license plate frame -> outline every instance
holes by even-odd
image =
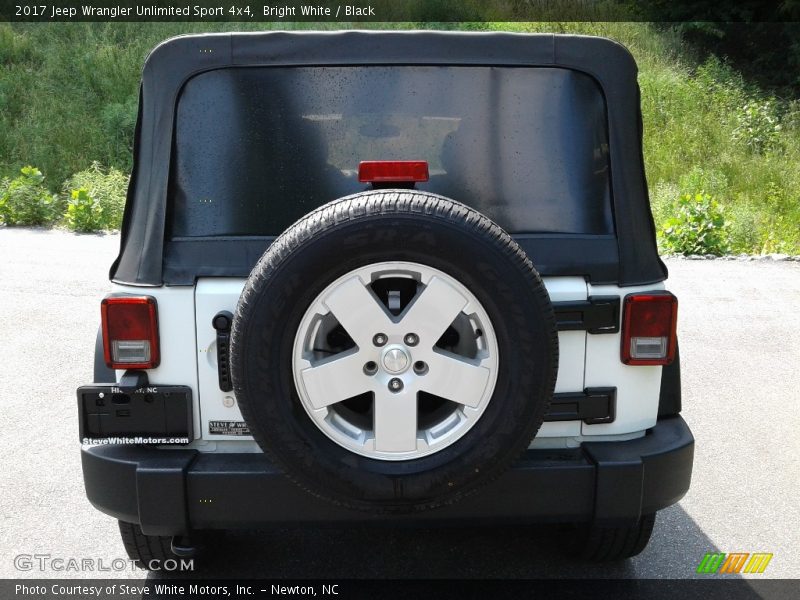
[[[121,389],[118,384],[101,384],[78,387],[77,394],[79,417],[79,438],[82,443],[106,443],[117,438],[117,443],[152,444],[172,444],[183,445],[194,440],[192,405],[192,390],[187,386],[160,385],[143,387],[133,390]]]

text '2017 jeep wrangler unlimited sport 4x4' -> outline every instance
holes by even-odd
[[[352,31],[329,33],[222,34],[179,37],[156,47],[144,66],[132,173],[118,257],[111,269],[112,291],[103,301],[93,384],[78,389],[84,479],[91,504],[119,520],[126,549],[139,562],[189,553],[205,531],[304,522],[436,522],[480,519],[567,522],[564,539],[573,552],[599,560],[634,556],[647,544],[657,511],[678,501],[689,488],[694,440],[681,416],[675,297],[665,290],[666,269],[658,257],[644,174],[636,66],[628,51],[608,40],[579,36]]]

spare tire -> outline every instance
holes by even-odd
[[[481,214],[453,200],[427,193],[394,190],[368,192],[346,197],[319,208],[294,224],[269,247],[249,276],[234,314],[231,344],[231,366],[235,394],[242,413],[257,443],[292,480],[313,494],[343,506],[378,513],[419,511],[454,502],[498,477],[528,445],[539,428],[552,397],[557,371],[558,341],[554,314],[546,289],[527,256],[506,232]]]

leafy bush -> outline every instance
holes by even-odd
[[[128,182],[128,176],[113,167],[106,171],[95,161],[89,168],[74,175],[64,183],[64,195],[68,197],[68,205],[66,217],[67,226],[72,229],[82,231],[96,231],[106,229],[119,229],[122,219]]]
[[[722,210],[717,201],[710,194],[700,193],[682,195],[676,204],[674,216],[668,219],[661,234],[662,247],[668,252],[682,255],[701,254],[722,255],[728,251],[729,245],[728,233]]]
[[[744,105],[736,114],[738,123],[733,132],[733,139],[738,142],[743,143],[753,152],[760,154],[777,148],[780,141],[781,126],[778,116],[778,112],[773,101],[768,99],[763,101],[751,101]]]
[[[53,223],[60,215],[62,206],[57,196],[51,194],[44,184],[44,176],[37,168],[30,166],[21,168],[20,175],[13,179],[4,178],[0,185],[0,222],[10,225],[41,225]]]
[[[67,226],[72,230],[84,232],[89,232],[101,230],[105,228],[104,223],[105,220],[103,207],[93,198],[85,188],[80,188],[71,192],[71,197],[68,204],[65,218]]]

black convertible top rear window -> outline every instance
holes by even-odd
[[[449,196],[476,208],[511,232],[608,234],[614,231],[611,209],[606,109],[601,89],[591,77],[570,69],[534,67],[430,66],[224,68],[196,75],[186,83],[178,100],[171,172],[168,236],[174,238],[211,236],[276,235],[312,209],[338,197],[368,189],[356,179],[361,160],[428,160],[432,178],[416,187]]]

